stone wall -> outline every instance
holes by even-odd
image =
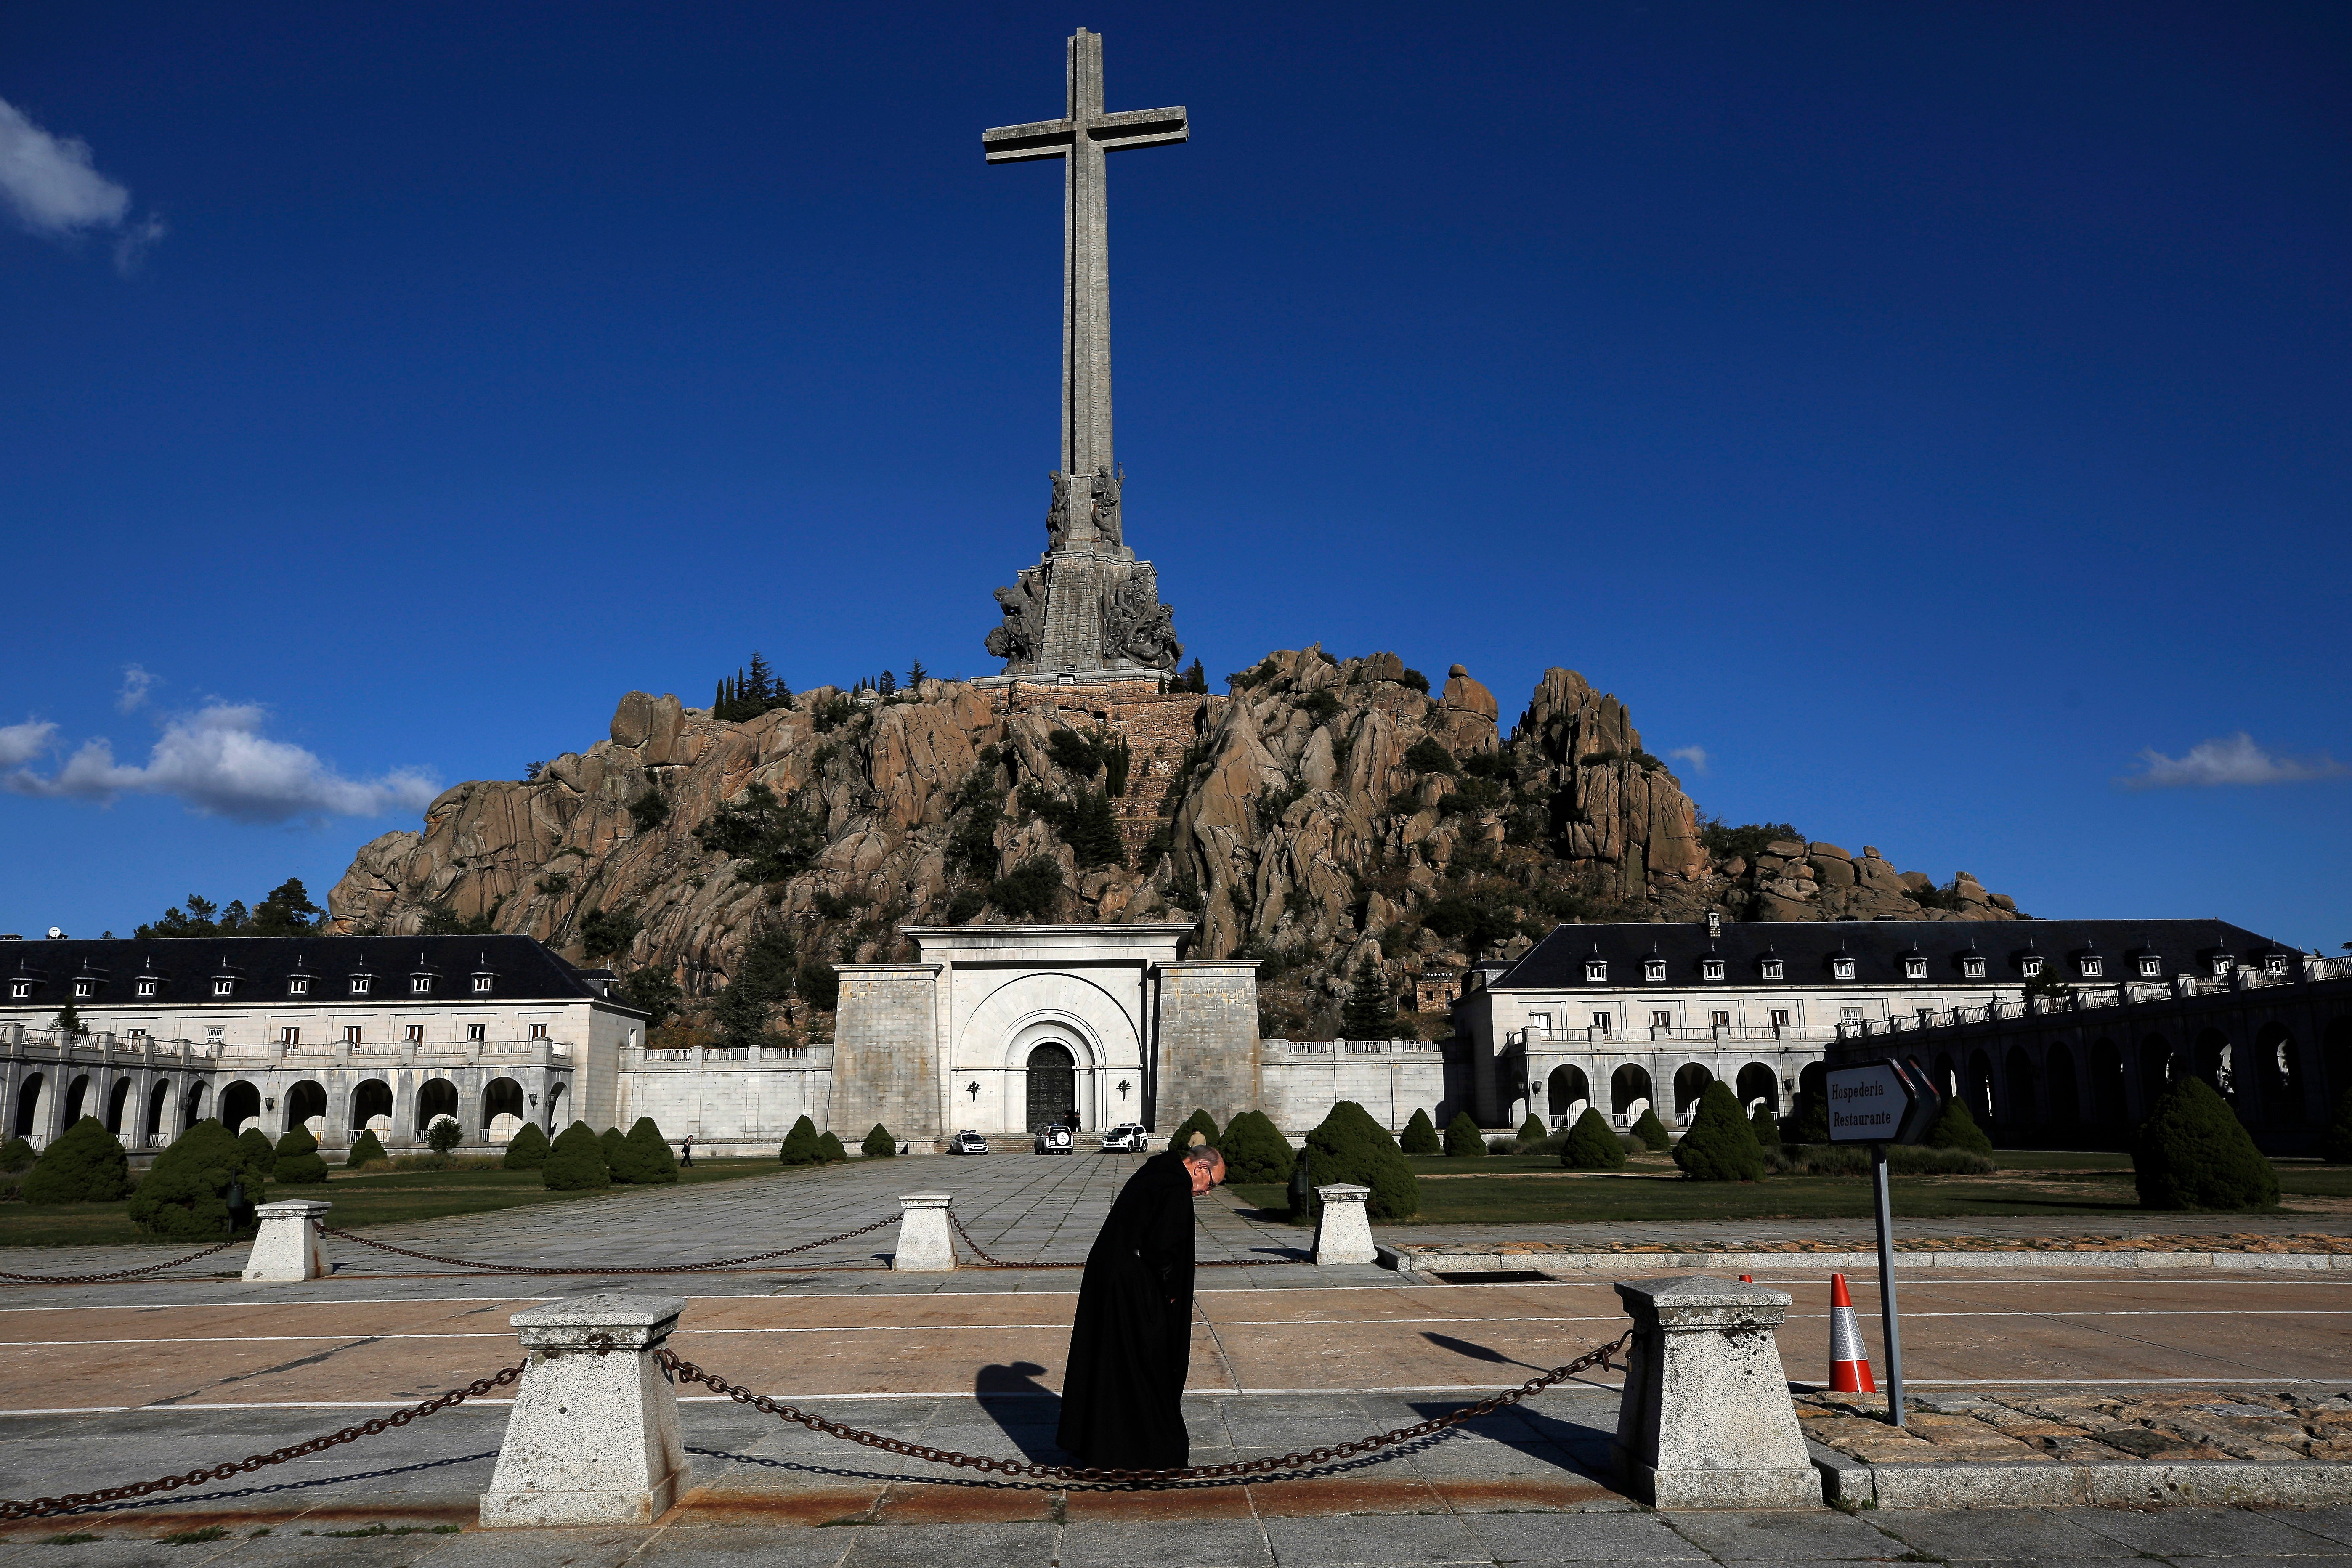
[[[835,1116],[862,1129],[879,1121],[903,1139],[929,1139],[943,1136],[936,989],[940,965],[917,963],[841,966],[837,1038],[857,1041],[857,1048],[842,1053],[831,1100]]]
[[[1162,693],[1157,680],[1122,680],[1083,686],[1062,687],[1027,683],[992,688],[997,713],[1044,712],[1081,726],[1089,721],[1118,731],[1129,744],[1132,761],[1128,794],[1113,804],[1130,858],[1139,853],[1159,826],[1175,779],[1176,766],[1199,736],[1203,708],[1224,700],[1193,693]]]
[[[1470,1107],[1470,1085],[1466,1061],[1449,1060],[1442,1046],[1420,1041],[1301,1041],[1269,1039],[1263,1041],[1259,1051],[1260,1109],[1285,1132],[1297,1138],[1318,1124],[1339,1100],[1352,1100],[1392,1131],[1402,1130],[1415,1110],[1425,1110],[1441,1129],[1458,1111]]]
[[[620,1070],[620,1126],[628,1127],[640,1116],[650,1116],[671,1142],[688,1135],[713,1152],[771,1153],[797,1119],[806,1114],[820,1130],[832,1129],[853,1148],[868,1126],[833,1126],[831,1110],[835,1053],[830,1045],[761,1047],[755,1059],[748,1048],[730,1051],[710,1047],[634,1053]],[[895,1134],[902,1129],[886,1121]]]
[[[1160,966],[1158,1045],[1151,1124],[1164,1132],[1195,1109],[1206,1109],[1223,1123],[1241,1110],[1263,1103],[1255,1066],[1256,1011],[1255,963],[1180,961]]]

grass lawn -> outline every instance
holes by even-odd
[[[604,1194],[548,1191],[537,1171],[473,1170],[352,1174],[333,1168],[326,1187],[272,1184],[259,1201],[315,1197],[334,1205],[327,1222],[346,1228],[422,1220],[549,1203],[592,1201]],[[129,1221],[123,1203],[35,1205],[10,1203],[0,1205],[0,1247],[84,1245],[156,1242]],[[820,1167],[785,1172],[772,1158],[699,1159],[692,1168],[680,1171],[681,1186],[764,1176],[812,1177]]]

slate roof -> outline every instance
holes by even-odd
[[[2075,957],[2095,952],[2105,961],[2100,984],[2139,978],[2136,960],[2145,951],[2158,953],[2160,974],[2210,973],[2212,955],[2225,952],[2240,964],[2263,963],[2270,953],[2295,951],[2239,926],[2217,920],[1724,922],[1719,936],[1711,939],[1703,921],[1561,925],[1488,984],[1494,990],[1621,989],[1646,984],[1823,986],[1948,985],[1966,983],[1961,960],[1971,952],[1987,960],[1982,983],[2022,984],[2021,962],[2029,952],[2037,954],[2063,978],[2076,981]],[[1906,980],[1903,958],[1916,954],[1928,959],[1925,980]],[[1701,963],[1710,955],[1725,960],[1722,981],[1705,981]],[[1664,979],[1645,982],[1643,960],[1654,956],[1665,960]],[[1855,960],[1851,980],[1836,979],[1832,961],[1842,953]],[[1606,980],[1587,981],[1586,962],[1596,955],[1608,963]],[[1766,982],[1760,969],[1768,956],[1782,960],[1782,979]]]
[[[214,1005],[467,1003],[597,999],[602,991],[587,976],[534,939],[517,935],[361,937],[311,935],[277,938],[231,937],[0,942],[0,1007],[58,1007],[74,999],[73,979],[88,974],[100,982],[86,1005]],[[374,979],[366,997],[354,997],[350,978],[363,972]],[[492,974],[492,989],[486,997],[472,993],[472,977],[482,971]],[[22,977],[37,982],[31,997],[15,1000],[10,982]],[[312,977],[307,996],[291,995],[288,981],[299,973]],[[421,972],[434,978],[430,994],[414,993],[411,979]],[[215,996],[213,982],[225,975],[236,984],[232,996]],[[159,981],[152,997],[138,996],[136,981],[144,976]]]

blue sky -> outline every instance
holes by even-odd
[[[892,668],[985,674],[991,589],[1036,555],[1056,437],[1059,166],[982,164],[981,130],[1059,113],[1062,38],[1080,23],[1104,33],[1110,108],[1190,107],[1192,142],[1110,162],[1115,373],[1130,542],[1156,562],[1181,634],[1219,677],[1274,647],[1393,648],[1433,676],[1464,662],[1515,716],[1544,667],[1567,665],[1619,696],[1708,812],[1776,822],[1945,878],[1962,868],[2045,916],[2223,916],[2307,947],[2352,940],[2352,683],[2345,647],[2352,346],[2352,13],[2329,5],[1641,4],[1512,7],[1235,6],[11,5],[0,63],[0,524],[12,588],[0,701],[0,931],[123,931],[192,890],[250,900],[291,874],[322,895],[365,838],[407,826],[434,788],[592,744],[631,688],[699,701],[756,647],[798,688]]]

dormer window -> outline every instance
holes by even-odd
[[[432,976],[420,974],[412,976],[411,994],[426,995],[431,994],[433,987]]]
[[[32,999],[36,983],[26,979],[16,979],[11,982],[10,993],[12,1000],[23,1001]]]
[[[2103,977],[2103,958],[2096,954],[2083,954],[2078,957],[2078,976],[2084,979],[2097,979]]]
[[[372,990],[372,976],[362,974],[352,976],[351,980],[351,994],[354,996],[365,996],[370,994]]]
[[[2160,957],[2154,953],[2145,953],[2137,958],[2137,973],[2140,977],[2147,979],[2161,978],[2162,965]]]
[[[232,997],[235,993],[236,980],[231,976],[215,976],[212,983],[212,995],[216,998],[224,998]]]
[[[93,998],[97,994],[98,984],[95,979],[88,977],[77,977],[73,983],[73,994],[77,1000],[86,1000]]]
[[[1855,961],[1851,955],[1840,954],[1832,957],[1831,963],[1832,977],[1838,980],[1853,980],[1855,976]]]
[[[1703,980],[1710,982],[1721,982],[1725,977],[1725,963],[1720,957],[1709,957],[1702,961],[1701,969]]]
[[[1584,976],[1587,983],[1601,983],[1607,980],[1608,967],[1605,960],[1596,958],[1586,960],[1584,965]]]
[[[288,982],[288,995],[294,997],[305,997],[309,995],[310,985],[310,977],[303,975],[290,976]]]
[[[1784,963],[1780,957],[1766,957],[1759,962],[1760,977],[1767,981],[1781,981],[1784,976]]]
[[[494,976],[487,973],[482,973],[472,976],[472,994],[478,995],[488,995],[492,994]]]
[[[2036,978],[2042,973],[2043,960],[2037,954],[2027,954],[2021,958],[2019,962],[2021,973],[2026,978]]]
[[[142,977],[135,980],[134,990],[136,997],[140,999],[152,999],[158,994],[159,980],[152,977]]]
[[[2225,977],[2231,973],[2233,963],[2231,957],[2226,953],[2216,953],[2211,956],[2210,966],[2212,974],[2217,977]]]
[[[1907,980],[1924,980],[1927,978],[1927,961],[1924,955],[1909,954],[1902,959],[1904,977]]]
[[[2284,975],[2288,971],[2288,956],[2283,952],[2272,952],[2266,956],[2264,967],[2267,973],[2273,975]]]
[[[1963,977],[1969,979],[1982,979],[1986,977],[1986,960],[1980,954],[1967,954],[1962,957],[1960,962]]]
[[[1643,961],[1643,977],[1646,982],[1655,983],[1664,981],[1666,977],[1666,963],[1662,958],[1651,957]]]

